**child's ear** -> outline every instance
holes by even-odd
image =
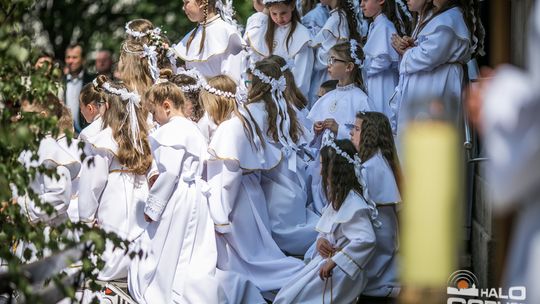
[[[381,6],[383,6],[385,4],[386,0],[379,0],[378,2],[380,3],[377,3]]]

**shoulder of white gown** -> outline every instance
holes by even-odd
[[[72,178],[75,178],[79,170],[81,165],[80,160],[75,157],[55,139],[47,135],[40,143],[38,151],[39,160],[38,161],[38,165],[42,165],[47,168],[54,168],[58,166],[63,166],[67,168],[72,176]]]
[[[457,37],[463,40],[471,41],[470,33],[469,29],[468,29],[464,20],[463,14],[460,8],[454,7],[432,18],[425,26],[421,31],[418,36],[423,36],[432,34],[442,28],[452,31]]]
[[[216,159],[231,160],[237,161],[242,169],[247,170],[268,170],[272,169],[278,165],[282,158],[282,154],[281,150],[271,143],[266,143],[259,152],[250,141],[243,124],[239,117],[234,116],[231,118],[221,123],[217,128],[209,145],[208,151],[211,156]],[[254,136],[257,136],[255,132]]]
[[[118,149],[118,144],[114,139],[112,130],[110,127],[106,127],[106,128],[102,130],[94,136],[87,138],[87,143],[91,144],[92,148],[95,152],[100,154],[104,153],[109,153],[113,155],[117,155]]]
[[[199,54],[199,47],[202,36],[202,27],[198,26],[187,34],[175,47],[177,55],[184,61],[207,61],[210,57],[222,54],[229,50],[230,50],[232,54],[238,54],[242,50],[245,43],[238,29],[233,25],[228,23],[221,18],[216,19],[207,24],[205,38],[205,46]],[[187,43],[194,30],[196,32],[195,36],[191,42],[189,50],[187,48]]]
[[[206,142],[204,136],[200,131],[197,125],[193,122],[183,117],[173,117],[170,121],[159,128],[149,136],[149,140],[152,150],[154,150],[160,146],[165,146],[177,149],[184,149],[189,153],[193,155],[200,156],[202,150],[205,150]]]

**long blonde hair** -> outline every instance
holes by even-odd
[[[109,92],[102,87],[107,83],[112,87],[116,89],[127,89],[127,87],[120,83],[111,82],[104,74],[97,77],[97,87],[103,91],[103,97],[105,101],[110,106],[103,116],[103,129],[109,127],[112,129],[113,137],[118,145],[117,157],[122,165],[126,167],[134,173],[140,175],[146,174],[152,162],[151,154],[149,144],[147,139],[148,135],[146,119],[146,115],[141,108],[136,107],[135,111],[139,130],[138,138],[133,139],[137,142],[141,142],[142,151],[139,151],[133,144],[131,132],[131,123],[127,116],[126,109],[126,102],[118,95]]]
[[[218,125],[229,118],[231,114],[237,110],[236,101],[234,97],[230,97],[220,96],[209,92],[203,88],[200,92],[199,96],[199,100],[208,114],[214,121]],[[236,84],[230,77],[223,75],[219,75],[208,79],[208,85],[224,92],[229,92],[235,95],[236,89]]]
[[[153,85],[154,81],[151,75],[150,67],[147,59],[140,57],[144,50],[144,45],[151,45],[156,46],[156,50],[158,54],[158,68],[166,68],[171,66],[166,56],[167,51],[162,47],[164,43],[169,43],[168,39],[161,33],[158,40],[152,39],[151,35],[145,35],[141,37],[135,37],[128,35],[123,42],[121,47],[118,67],[121,79],[129,90],[137,92],[142,95]],[[131,30],[143,33],[147,33],[155,29],[154,25],[148,20],[144,19],[135,19],[128,24]]]

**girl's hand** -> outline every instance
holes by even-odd
[[[319,121],[315,122],[313,126],[313,131],[314,129],[315,134],[319,134],[324,128],[324,122],[322,121]]]
[[[334,261],[330,259],[327,259],[326,262],[320,269],[319,275],[322,280],[324,280],[332,276],[332,271],[335,267],[336,265]]]
[[[317,244],[316,246],[317,250],[319,253],[323,258],[327,258],[332,255],[335,251],[335,250],[329,241],[324,238],[320,238],[317,240]]]
[[[151,176],[148,181],[148,186],[150,190],[153,186],[159,175],[160,174],[156,174],[152,176]]]
[[[329,129],[331,131],[336,135],[337,135],[339,124],[333,119],[326,119],[324,122],[324,127],[325,129]]]
[[[398,36],[397,34],[393,34],[391,39],[392,41],[392,45],[393,47],[400,56],[402,56],[408,48],[414,46],[414,42],[411,38],[406,36],[402,37]]]
[[[144,217],[145,221],[149,223],[153,222],[153,221],[145,212]]]

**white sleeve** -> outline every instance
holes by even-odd
[[[159,175],[151,189],[146,204],[144,211],[152,220],[157,221],[161,218],[161,215],[176,188],[181,172],[185,154],[185,149],[177,149],[167,146],[159,146],[153,153],[154,158],[159,172]]]
[[[30,201],[27,195],[17,198],[18,202],[22,209],[28,216],[31,221],[46,221],[56,217],[64,213],[67,209],[71,196],[71,177],[68,169],[63,166],[57,166],[56,171],[60,178],[51,177],[44,175],[41,180],[39,197],[41,204],[53,206],[54,210],[53,214],[48,215],[46,211],[38,207],[34,201]]]
[[[445,26],[442,26],[432,33],[426,36],[420,36],[416,46],[407,50],[404,54],[400,64],[400,73],[405,74],[414,73],[422,71],[430,71],[443,64],[448,63],[452,55],[453,44],[458,42],[458,38],[455,34],[453,30]]]
[[[327,68],[327,63],[329,55],[329,52],[332,47],[338,43],[338,38],[333,35],[330,31],[324,29],[317,35],[322,35],[323,39],[321,43],[316,50],[316,56],[314,65],[314,69],[319,70],[323,70]]]
[[[309,97],[310,87],[314,61],[314,56],[313,49],[306,43],[302,48],[296,55],[294,59],[294,64],[293,73],[295,81],[297,86],[307,99]]]
[[[364,65],[364,72],[365,70],[367,76],[373,76],[390,69],[393,63],[391,57],[385,54],[384,55],[380,55],[375,57],[370,58],[366,58],[366,65]]]
[[[109,167],[112,160],[112,155],[108,154],[99,154],[99,153],[91,157],[87,157],[82,164],[79,186],[80,184],[78,206],[80,220],[84,222],[90,222],[94,220],[96,212],[98,208],[100,198],[107,183],[109,174]]]
[[[226,233],[230,231],[230,226],[229,215],[234,206],[242,180],[242,170],[240,167],[238,162],[233,160],[209,160],[207,163],[208,184],[210,187],[209,210],[215,224],[215,231],[222,233]]]
[[[341,228],[345,237],[350,241],[345,247],[340,249],[332,258],[336,265],[352,278],[356,278],[361,271],[364,270],[371,257],[374,252],[376,240],[371,221],[367,209],[359,209],[356,213],[349,221],[341,224]]]

